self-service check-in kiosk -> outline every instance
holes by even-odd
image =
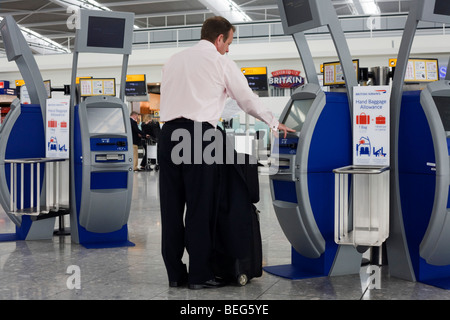
[[[135,14],[126,13],[80,10],[81,28],[77,30],[72,76],[71,105],[73,105],[72,116],[73,130],[71,136],[72,147],[71,161],[71,233],[73,241],[91,248],[133,245],[128,239],[127,221],[129,216],[132,194],[133,177],[132,162],[133,158],[130,121],[128,108],[124,102],[128,57],[132,49],[132,34]],[[78,54],[82,52],[94,52],[100,54],[123,54],[123,59],[119,98],[115,97],[115,84],[110,83],[115,79],[89,79],[84,82],[80,81],[80,91],[85,98],[79,104],[75,94]]]
[[[286,34],[292,34],[301,56],[308,83],[294,92],[281,116],[280,121],[298,132],[275,140],[271,156],[274,160],[271,166],[276,172],[269,177],[275,213],[284,233],[292,246],[291,264],[287,265],[265,267],[266,272],[293,279],[359,273],[362,255],[352,246],[337,245],[334,240],[334,178],[333,169],[352,164],[352,88],[357,85],[357,77],[341,26],[331,1],[295,0],[279,0],[278,4],[282,18],[283,27]],[[325,93],[321,89],[310,50],[303,31],[327,25],[329,29],[341,61],[348,93],[329,92]]]
[[[43,162],[39,160],[45,158],[46,154],[45,147],[46,143],[45,132],[46,102],[47,94],[42,77],[32,53],[21,31],[11,16],[5,16],[0,25],[0,29],[8,61],[15,61],[28,89],[31,104],[23,104],[17,99],[12,103],[11,110],[0,128],[0,203],[8,216],[16,224],[16,232],[12,234],[6,234],[0,235],[0,241],[15,240],[26,240],[49,239],[53,236],[55,221],[55,215],[51,214],[39,215],[30,215],[26,210],[34,208],[40,203],[41,197],[45,197],[43,187],[46,168]],[[16,161],[21,162],[21,168],[15,177],[13,168]],[[37,166],[32,165],[27,162],[34,162]],[[38,161],[30,161],[34,159]]]
[[[420,0],[415,2],[410,11],[403,36],[395,70],[391,101],[391,118],[393,122],[391,138],[392,151],[391,168],[391,235],[387,242],[387,249],[390,274],[403,279],[422,282],[450,290],[450,222],[448,218],[450,207],[449,187],[450,183],[449,140],[448,135],[450,128],[450,78],[429,83],[425,89],[420,91],[404,91],[405,76],[408,64],[412,67],[409,55],[419,21],[450,23],[450,2],[443,0]],[[427,67],[425,63],[424,71],[435,74],[434,79],[438,79],[436,67]]]

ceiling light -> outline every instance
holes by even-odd
[[[64,7],[75,6],[86,9],[91,10],[96,10],[111,11],[110,9],[93,0],[50,0],[53,2],[59,5]]]
[[[380,14],[380,9],[379,7],[374,0],[359,0],[360,4],[363,10],[364,14],[369,15],[373,15]]]
[[[347,3],[351,9],[352,13],[355,15],[377,15],[381,14],[380,8],[379,7],[375,1],[376,0],[347,0]]]
[[[215,14],[222,16],[228,20],[233,23],[240,22],[247,22],[252,20],[241,8],[241,7],[231,0],[198,0],[202,3]]]

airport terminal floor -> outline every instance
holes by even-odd
[[[158,189],[158,172],[135,172],[133,198],[129,223],[129,239],[137,245],[130,247],[99,249],[87,249],[80,245],[72,243],[70,236],[55,236],[52,240],[34,241],[0,242],[0,300],[198,300],[407,300],[450,300],[450,292],[420,283],[409,282],[389,276],[388,267],[382,267],[380,288],[369,288],[367,266],[362,267],[359,275],[325,277],[293,281],[275,276],[264,272],[262,277],[253,279],[244,287],[231,285],[216,289],[191,290],[186,287],[178,288],[170,288],[167,281],[165,269],[160,252],[160,219]],[[272,207],[268,177],[261,167],[260,178],[261,200],[257,205],[260,213],[264,265],[290,264],[290,246],[282,232]],[[0,214],[0,233],[14,232],[14,225],[2,210]],[[71,282],[71,266],[79,267],[81,288],[68,289]]]

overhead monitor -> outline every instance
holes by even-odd
[[[280,10],[280,14],[283,27],[285,34],[292,34],[305,31],[325,25],[318,9],[317,0],[278,0],[278,6]]]
[[[288,127],[293,129],[297,132],[300,132],[306,119],[308,113],[315,99],[303,99],[301,100],[293,100],[285,117],[282,123]]]
[[[89,132],[92,134],[122,134],[126,133],[124,118],[122,108],[114,107],[91,107],[87,106],[87,116]]]
[[[132,82],[126,82],[125,93],[126,96],[146,96],[147,94],[147,86],[146,82],[140,81],[134,81]]]
[[[75,51],[80,52],[108,53],[119,54],[131,54],[134,23],[134,13],[102,11],[80,10],[80,27],[77,31],[75,46]]]
[[[267,67],[251,67],[249,68],[241,68],[241,70],[246,78],[248,83],[250,87],[253,91],[267,91],[268,89]]]
[[[450,2],[447,0],[422,0],[422,15],[421,20],[431,22],[450,23]]]
[[[124,48],[125,24],[125,19],[119,18],[98,17],[90,16],[88,23],[87,46],[90,47],[115,48]]]
[[[449,4],[448,0],[436,0],[435,6],[434,9],[434,14],[438,14],[443,15],[450,16],[450,2]]]
[[[267,74],[262,74],[264,75],[250,75],[246,76],[246,78],[250,87],[253,91],[267,91],[268,89],[268,81]]]
[[[146,79],[145,73],[141,75],[127,75],[126,81],[125,92],[125,96],[147,96],[148,93]]]

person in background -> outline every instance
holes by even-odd
[[[160,130],[161,130],[159,122],[154,119],[151,115],[147,120],[143,122],[141,126],[144,133],[150,137],[144,144],[145,151],[144,149],[144,157],[141,162],[141,169],[147,168],[147,170],[152,171],[149,164],[156,164],[156,159],[148,159],[147,150],[147,145],[152,146],[156,146],[158,142],[159,138]]]
[[[142,138],[146,137],[146,136],[139,128],[138,123],[139,113],[132,111],[130,115],[131,127],[132,131],[133,151],[133,170],[136,171],[141,171],[138,166],[138,150],[139,146],[141,143]]]
[[[241,109],[268,124],[273,131],[294,132],[276,119],[272,113],[265,108],[257,95],[251,90],[245,77],[235,63],[225,56],[233,39],[235,27],[223,17],[218,16],[207,19],[202,26],[201,39],[196,45],[172,56],[163,67],[161,90],[160,120],[165,123],[161,130],[158,147],[158,159],[160,167],[160,198],[162,233],[162,253],[169,279],[169,286],[178,287],[187,284],[189,289],[198,289],[222,286],[224,283],[215,278],[211,264],[213,248],[214,226],[217,203],[219,176],[219,163],[208,164],[203,160],[199,165],[193,162],[177,164],[172,160],[172,151],[179,141],[172,141],[172,132],[188,132],[194,142],[194,132],[200,130],[201,135],[208,130],[216,128],[225,106],[225,102],[228,96],[236,101]],[[189,255],[189,272],[183,263],[182,258],[185,247]]]

